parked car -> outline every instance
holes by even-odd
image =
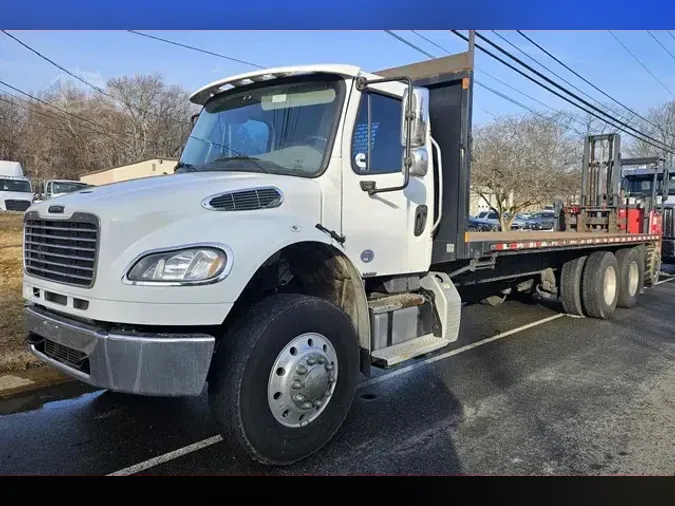
[[[528,214],[528,218],[534,225],[536,230],[553,230],[555,225],[555,214],[553,210],[540,210]]]
[[[496,230],[501,230],[501,226],[498,213],[495,211],[482,211],[475,217],[478,219],[496,226]],[[530,230],[534,229],[534,222],[524,218],[517,214],[511,225],[511,230]]]
[[[482,232],[489,231],[499,231],[499,225],[486,220],[480,219],[476,217],[469,216],[467,226],[467,231],[478,231]]]

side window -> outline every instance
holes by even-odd
[[[376,174],[394,173],[402,171],[404,149],[400,141],[400,128],[401,100],[378,94],[372,93],[362,95],[352,139],[351,162],[353,170],[359,174]],[[370,99],[371,120],[370,159],[371,168],[367,166],[368,150],[368,103]]]
[[[232,136],[230,145],[233,152],[227,155],[242,155],[251,156],[267,152],[267,148],[270,138],[270,133],[268,125],[261,121],[249,120],[244,123],[231,126]]]

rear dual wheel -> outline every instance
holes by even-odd
[[[629,308],[636,306],[638,295],[643,292],[644,282],[644,266],[639,248],[629,248],[617,251],[616,255],[608,251],[599,251],[569,261],[564,264],[561,271],[560,288],[563,308],[566,313],[580,316],[585,315],[593,318],[608,319],[612,317],[617,306]]]

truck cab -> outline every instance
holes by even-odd
[[[79,181],[71,180],[47,180],[43,182],[43,200],[49,199],[70,193],[82,190],[92,186]]]

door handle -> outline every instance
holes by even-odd
[[[414,236],[420,236],[424,231],[426,227],[427,219],[427,215],[428,209],[426,205],[421,205],[416,208],[415,216],[414,231]]]

